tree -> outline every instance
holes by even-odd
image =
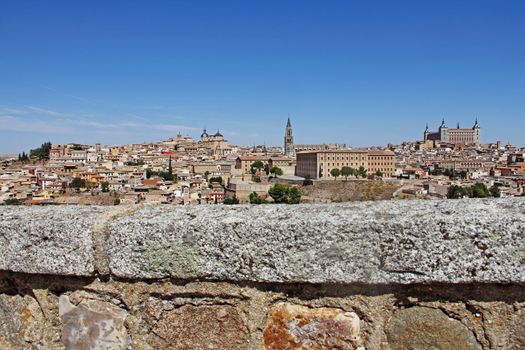
[[[277,183],[269,189],[268,193],[273,199],[275,203],[282,203],[295,204],[299,203],[302,195],[302,191],[297,187],[285,184]]]
[[[313,185],[313,182],[309,175],[306,175],[303,181],[303,186],[308,186]]]
[[[255,192],[252,192],[249,196],[249,200],[251,204],[263,204],[267,202],[260,196],[260,195]]]
[[[283,174],[283,172],[281,168],[275,166],[270,169],[270,173],[275,175],[275,177],[282,176]]]
[[[223,178],[220,176],[216,176],[218,177],[213,177],[209,178],[208,182],[210,183],[210,184],[215,182],[216,183],[220,183],[222,186],[224,182],[223,183]]]
[[[264,165],[262,161],[258,160],[251,164],[251,170],[252,174],[254,174],[258,171],[259,171],[264,168]]]
[[[302,196],[302,192],[300,188],[294,186],[290,188],[289,193],[289,199],[288,203],[291,204],[299,204]]]
[[[86,186],[86,181],[83,179],[77,177],[73,179],[69,185],[70,188],[76,188],[74,189],[85,188]]]
[[[169,156],[168,169],[168,175],[170,178],[170,180],[173,180],[174,176],[173,175],[173,171],[171,159],[171,155]]]
[[[340,170],[337,168],[335,168],[330,171],[331,176],[335,177],[334,178],[335,181],[336,179],[340,174]]]
[[[21,156],[19,153],[18,160],[21,161],[23,163],[28,162],[30,160],[28,155],[24,152],[22,152]]]
[[[15,198],[9,198],[5,200],[4,201],[4,205],[21,205],[22,203],[19,199]]]
[[[462,190],[463,188],[460,186],[455,185],[451,185],[448,190],[447,194],[447,198],[452,199],[456,199],[461,198],[463,197]]]
[[[49,158],[49,154],[51,147],[51,142],[45,142],[38,148],[30,150],[30,155],[31,157],[35,157],[41,160],[48,160]]]
[[[270,174],[270,169],[268,164],[265,164],[264,166],[264,170],[267,176],[268,175]]]
[[[319,170],[318,177],[320,178],[324,177],[323,176],[322,168],[319,168]]]
[[[224,204],[229,205],[239,204],[239,201],[235,194],[234,195],[234,196],[229,198],[225,198],[223,202]]]
[[[277,183],[269,189],[268,193],[273,199],[275,203],[287,203],[288,199],[288,196],[289,186],[284,184],[278,183]]]
[[[499,188],[499,186],[494,185],[489,188],[490,195],[491,193],[492,197],[494,197],[498,198],[501,197],[501,192]]]
[[[119,205],[121,202],[122,201],[118,198],[116,198],[113,203],[115,205]]]
[[[367,169],[362,166],[360,166],[357,171],[357,175],[363,177],[364,179],[367,175]]]
[[[472,197],[475,198],[485,198],[490,196],[490,193],[485,184],[481,183],[476,183],[476,184],[472,186]]]
[[[375,176],[382,177],[383,177],[383,173],[381,171],[377,170],[375,173]]]
[[[345,180],[347,180],[348,176],[353,175],[354,173],[354,169],[350,167],[345,166],[341,168],[341,175],[345,177]]]
[[[101,181],[100,183],[100,187],[102,192],[109,192],[109,183],[106,181]]]

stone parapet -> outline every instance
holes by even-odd
[[[492,200],[389,201],[318,205],[204,206],[182,207],[165,206],[105,207],[0,207],[0,269],[15,272],[86,276],[108,276],[131,279],[157,279],[161,278],[290,283],[402,283],[525,283],[525,201],[521,198]]]
[[[525,349],[525,201],[521,197],[485,200],[395,201],[321,205],[202,206],[186,207],[160,206],[75,207],[0,207],[0,349],[361,349]]]

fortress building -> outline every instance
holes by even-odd
[[[438,131],[428,131],[428,123],[424,132],[424,141],[430,140],[433,141],[439,141],[447,143],[460,144],[473,144],[480,145],[480,127],[478,123],[477,118],[472,128],[460,128],[459,123],[458,123],[456,128],[448,128],[445,123],[444,118],[441,124],[438,129]]]

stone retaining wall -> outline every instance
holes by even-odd
[[[0,349],[521,349],[525,347],[525,202],[522,198],[491,200],[397,201],[328,205],[201,206],[197,207],[151,206],[85,207],[0,207]]]

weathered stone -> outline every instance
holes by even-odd
[[[199,306],[185,305],[178,308],[164,312],[159,315],[159,319],[152,331],[150,338],[150,344],[154,349],[193,350],[213,349],[222,350],[230,350],[247,349],[247,344],[248,340],[247,329],[240,310],[234,306],[222,305],[203,305]]]
[[[387,330],[388,343],[392,350],[412,349],[457,350],[463,350],[482,349],[481,345],[477,342],[472,332],[459,321],[448,317],[441,310],[424,307],[412,307],[395,312]]]
[[[85,276],[93,274],[94,270],[93,237],[93,226],[98,215],[103,212],[103,208],[85,207],[67,207],[5,207],[0,209],[0,270],[6,270],[19,272]]]
[[[128,342],[127,332],[124,324],[126,317],[126,312],[115,306],[109,303],[93,300],[88,300],[76,306],[70,303],[69,298],[65,295],[61,295],[59,302],[59,309],[62,322],[62,340],[67,350],[94,349],[101,349],[112,350],[125,349]]]
[[[525,201],[521,197],[520,198],[416,201],[385,201],[323,205],[207,206],[184,207],[160,206],[104,208],[98,207],[78,207],[0,208],[0,270],[31,273],[90,276],[96,273],[122,278],[163,278],[302,283],[424,283],[433,282],[456,283],[525,283]]]
[[[272,307],[264,333],[264,345],[266,350],[292,350],[296,349],[337,350],[345,350],[356,349],[360,342],[360,324],[359,317],[353,312],[346,312],[339,309],[329,308],[312,308],[286,303],[282,303]]]
[[[53,332],[46,320],[38,303],[35,299],[27,295],[22,297],[18,295],[10,296],[4,294],[0,294],[0,343],[2,349],[26,349],[29,344],[39,344],[43,348],[52,349],[57,348],[48,337],[49,333]]]
[[[109,222],[108,254],[110,270],[114,276],[126,278],[165,278],[227,280],[269,282],[348,283],[417,283],[440,282],[455,283],[488,282],[525,283],[525,200],[517,198],[483,200],[411,201],[390,201],[324,205],[206,206],[177,208],[161,206],[145,207],[128,216],[123,216]]]

